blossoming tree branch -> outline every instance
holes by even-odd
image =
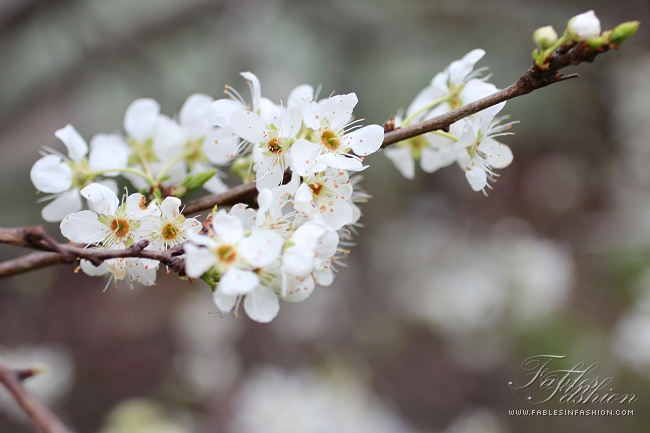
[[[40,226],[0,229],[0,243],[40,250],[0,264],[1,278],[59,263],[70,263],[90,276],[107,276],[106,288],[122,280],[131,287],[136,283],[152,285],[161,266],[185,279],[202,279],[212,288],[214,301],[220,312],[236,312],[241,305],[252,320],[269,323],[278,313],[281,300],[295,303],[306,299],[317,285],[330,285],[356,234],[361,212],[357,204],[370,198],[358,185],[365,157],[385,147],[384,153],[405,177],[413,178],[416,161],[426,173],[457,163],[473,191],[486,193],[504,168],[514,160],[510,148],[496,139],[509,133],[514,122],[503,123],[505,116],[498,117],[506,101],[578,75],[559,73],[562,68],[593,60],[597,55],[618,47],[636,32],[639,22],[628,22],[603,32],[593,10],[572,18],[560,38],[550,25],[536,30],[533,38],[538,47],[533,53],[534,64],[518,81],[502,91],[487,81],[484,68],[474,69],[486,52],[477,48],[451,64],[424,88],[405,111],[400,111],[385,124],[362,126],[352,113],[358,99],[354,93],[318,98],[319,89],[300,84],[279,105],[262,96],[258,78],[250,72],[241,73],[250,86],[251,99],[249,103],[234,88],[226,87],[228,98],[216,100],[205,94],[190,95],[175,119],[161,114],[159,104],[151,99],[137,99],[127,108],[124,119],[125,136],[97,134],[87,143],[70,124],[54,132],[67,150],[67,155],[48,147],[29,173],[34,186],[52,201],[42,209],[42,217],[49,222],[60,222],[61,232],[71,243],[61,245]],[[22,381],[37,373],[34,369],[12,370],[0,365],[0,381],[41,431],[66,433],[71,431],[23,387]],[[119,196],[115,179],[120,176],[139,192]],[[222,178],[226,166],[243,184],[228,189]],[[183,204],[186,194],[201,189],[212,194]],[[192,216],[201,211],[209,211],[204,222]]]
[[[107,276],[106,288],[122,280],[131,287],[136,283],[153,286],[161,266],[183,278],[204,280],[212,289],[214,301],[219,311],[236,313],[241,304],[250,319],[267,323],[277,315],[281,301],[298,302],[307,298],[317,285],[330,285],[357,232],[361,212],[357,204],[370,198],[359,186],[365,157],[385,147],[384,153],[404,176],[413,179],[417,161],[426,173],[457,163],[473,190],[486,194],[502,170],[513,162],[511,149],[497,138],[508,134],[514,123],[499,116],[507,100],[578,75],[558,72],[565,67],[591,61],[599,54],[618,47],[637,30],[639,22],[624,23],[611,30],[602,32],[598,18],[590,11],[572,18],[560,38],[550,25],[535,31],[534,64],[518,81],[502,91],[487,81],[484,68],[474,69],[486,52],[477,48],[451,64],[424,88],[405,111],[400,111],[384,125],[361,125],[362,120],[354,120],[353,110],[359,100],[354,93],[319,98],[319,89],[300,84],[279,105],[262,96],[258,78],[248,71],[241,74],[248,82],[251,94],[249,103],[236,89],[226,86],[227,98],[216,100],[205,94],[190,95],[175,119],[161,114],[159,104],[151,99],[137,99],[127,108],[124,119],[125,136],[97,134],[87,143],[71,124],[54,132],[65,146],[67,154],[46,147],[30,171],[32,183],[52,201],[41,210],[43,219],[60,223],[61,234],[72,243],[60,244],[40,227],[0,228],[0,242],[42,251],[0,264],[2,278],[57,263],[70,263],[90,276]],[[229,189],[222,179],[226,165],[243,184]],[[138,192],[119,196],[116,180],[119,175]],[[181,201],[189,192],[202,189],[212,194],[189,202]],[[190,215],[208,210],[204,222]]]

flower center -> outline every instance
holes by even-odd
[[[340,140],[337,134],[333,131],[328,129],[322,132],[321,137],[321,141],[324,146],[333,151],[337,150],[340,145]]]
[[[175,239],[178,234],[177,229],[170,223],[169,223],[163,227],[161,233],[164,240],[171,240]]]
[[[281,139],[277,138],[272,138],[268,143],[268,150],[272,153],[277,154],[282,153],[283,150],[281,144]]]
[[[114,219],[111,223],[111,229],[114,233],[117,238],[122,238],[126,236],[129,232],[130,228],[128,221],[121,219]]]
[[[236,250],[230,245],[221,245],[217,250],[217,255],[221,261],[227,264],[230,264],[234,262],[237,256]]]
[[[314,196],[315,195],[316,196],[320,194],[323,188],[323,185],[315,182],[308,184],[309,187],[312,191]]]

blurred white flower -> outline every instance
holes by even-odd
[[[274,367],[267,366],[247,377],[233,402],[234,416],[228,431],[235,433],[368,433],[406,433],[413,431],[402,422],[398,415],[388,409],[360,383],[351,374],[340,377],[321,377],[308,370],[302,370],[291,373],[286,373]]]

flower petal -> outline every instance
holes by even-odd
[[[267,323],[277,316],[279,309],[279,301],[277,295],[270,289],[260,284],[255,290],[247,295],[244,301],[244,308],[248,316],[253,320],[262,323]]]
[[[241,221],[237,217],[226,214],[225,210],[220,210],[213,218],[212,226],[215,232],[224,243],[229,244],[236,244],[243,236],[243,229]]]
[[[160,105],[153,99],[144,98],[133,101],[126,109],[124,121],[124,128],[129,135],[136,140],[141,141],[145,141],[153,136],[158,120],[160,113]]]
[[[231,311],[234,307],[237,300],[237,296],[229,295],[224,294],[221,290],[215,290],[213,293],[213,300],[219,311],[226,313]]]
[[[80,194],[78,189],[75,188],[63,193],[42,209],[41,214],[44,220],[50,222],[59,222],[66,216],[72,213],[80,211],[82,208],[82,203]]]
[[[185,259],[185,271],[188,276],[192,278],[200,278],[202,275],[216,264],[216,258],[213,252],[207,248],[202,248],[190,243],[184,243]]]
[[[119,201],[115,193],[109,188],[103,185],[96,183],[92,183],[81,190],[81,195],[87,199],[92,210],[103,215],[114,215],[119,205]]]
[[[465,172],[467,180],[474,191],[481,191],[486,186],[487,182],[487,177],[486,173],[482,168],[475,166],[471,167],[468,167]]]
[[[88,152],[88,146],[86,142],[71,124],[69,124],[55,132],[55,136],[63,142],[67,149],[69,158],[75,162],[79,162]]]
[[[42,192],[51,193],[59,193],[67,190],[71,187],[73,175],[71,167],[59,157],[54,155],[47,155],[36,161],[30,172],[30,177],[35,187]]]
[[[99,266],[96,266],[91,262],[85,259],[81,259],[80,264],[82,271],[86,274],[90,276],[101,276],[105,275],[108,271],[106,263],[102,262]]]
[[[260,117],[251,111],[240,110],[242,111],[235,111],[231,117],[231,127],[236,134],[249,142],[257,144],[268,141],[271,138],[268,136],[266,124]]]
[[[299,176],[306,176],[311,172],[315,160],[319,154],[321,146],[304,139],[298,139],[292,146],[290,150],[293,168]]]
[[[208,113],[214,100],[211,96],[204,94],[192,94],[185,102],[179,112],[179,122],[185,134],[191,139],[198,139],[205,136],[206,132],[210,130],[212,125],[208,120]]]
[[[345,147],[348,147],[352,149],[356,155],[363,156],[376,152],[381,147],[384,136],[384,130],[382,126],[378,125],[368,125],[352,132],[344,138]]]
[[[261,268],[269,265],[276,261],[279,257],[284,241],[281,236],[271,230],[256,230],[248,237],[242,240],[239,246],[239,252],[249,264],[256,268]]]
[[[84,210],[66,216],[61,222],[60,227],[62,234],[68,239],[73,242],[89,244],[103,241],[108,230],[105,225],[99,222],[97,213],[88,210]]]
[[[257,274],[251,271],[241,269],[233,266],[220,278],[218,289],[227,295],[241,295],[249,293],[257,287],[259,283],[259,278]]]
[[[393,162],[395,166],[406,179],[414,179],[415,173],[415,165],[411,150],[407,147],[391,147],[384,150],[384,154]]]
[[[99,171],[114,168],[123,168],[127,167],[130,150],[127,144],[118,136],[114,134],[96,134],[91,140],[90,144],[89,167],[91,171]],[[116,176],[121,173],[118,171],[103,173],[104,176]]]
[[[323,114],[327,117],[331,130],[338,131],[351,121],[353,109],[358,104],[358,99],[355,93],[351,93],[343,95],[336,95],[329,98],[326,103]]]
[[[289,286],[286,294],[282,299],[288,302],[300,302],[305,300],[313,293],[314,289],[314,281],[311,275],[307,275],[306,277],[294,278],[291,285]]]

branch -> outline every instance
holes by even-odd
[[[38,373],[37,369],[28,369],[22,370],[12,369],[0,364],[0,381],[10,393],[15,400],[41,432],[46,433],[74,433],[69,429],[58,419],[58,417],[26,390],[22,383],[22,381]]]
[[[0,228],[0,243],[41,250],[50,251],[43,253],[32,253],[19,258],[0,263],[0,279],[58,263],[74,263],[83,258],[88,260],[97,266],[107,259],[135,257],[157,260],[175,272],[183,275],[184,269],[184,261],[178,255],[183,253],[182,247],[178,246],[164,251],[145,250],[150,241],[144,240],[125,249],[114,250],[99,248],[87,248],[82,245],[72,244],[59,244],[46,233],[41,225],[16,228]]]
[[[384,125],[385,129],[384,139],[381,147],[383,148],[404,140],[437,130],[447,130],[451,124],[485,109],[503,102],[558,82],[573,78],[578,78],[577,74],[562,75],[557,70],[584,62],[593,62],[595,56],[611,49],[619,49],[616,44],[604,44],[596,49],[591,48],[585,41],[575,45],[568,43],[563,45],[550,55],[545,66],[533,65],[517,82],[502,90],[479,100],[428,120],[403,128],[396,129],[388,124]],[[253,204],[257,193],[255,183],[236,186],[224,194],[207,196],[188,202],[183,213],[190,214],[213,208],[215,205],[227,206],[239,203]]]
[[[569,42],[562,45],[549,55],[543,65],[534,64],[517,82],[504,89],[486,97],[434,118],[409,126],[396,129],[391,121],[384,125],[385,133],[381,148],[436,130],[447,130],[451,124],[500,103],[529,93],[555,83],[578,77],[577,73],[565,75],[558,72],[560,69],[583,62],[592,62],[596,56],[619,46],[612,43],[606,43],[597,48],[590,47],[585,41],[579,43]],[[61,245],[47,235],[40,226],[8,229],[0,228],[0,243],[46,251],[48,253],[32,253],[20,258],[0,263],[0,279],[57,263],[71,263],[84,258],[99,266],[104,260],[121,257],[138,257],[158,260],[172,270],[183,276],[184,270],[184,260],[178,256],[183,252],[181,245],[166,251],[155,251],[145,250],[149,241],[143,241],[129,248],[117,250],[86,248],[81,245]],[[253,206],[257,195],[256,187],[254,183],[235,186],[223,194],[207,196],[188,202],[183,209],[183,214],[194,214],[198,212],[211,209],[215,206],[229,206],[239,203],[246,203]],[[285,181],[291,175],[288,169],[285,173]]]

